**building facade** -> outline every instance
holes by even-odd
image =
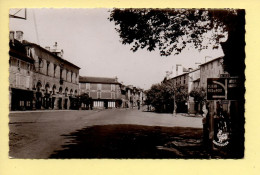
[[[220,74],[222,74],[226,73],[223,68],[223,57],[218,57],[200,65],[200,86],[205,89],[206,89],[207,85],[207,78],[219,78],[220,76]]]
[[[32,79],[33,73],[34,60],[29,53],[29,51],[19,40],[15,39],[15,33],[14,31],[10,31],[10,37],[9,48],[10,46],[9,55],[9,106],[10,110],[29,110],[33,109],[33,94],[34,96]],[[17,31],[16,34],[19,39],[22,34],[22,31]]]
[[[50,50],[43,48],[35,43],[29,43],[25,46],[30,47],[32,56],[35,61],[34,68],[35,66],[35,72],[33,75],[33,87],[36,91],[36,109],[72,109],[74,105],[73,100],[78,94],[79,90],[78,86],[79,80],[79,67],[73,64],[62,58],[62,50],[58,51],[57,44],[54,45],[54,49]]]
[[[79,79],[79,84],[80,94],[84,94],[85,93],[89,95],[89,97],[91,97],[93,101],[93,107],[96,108],[112,108],[119,107],[122,105],[121,94],[121,87],[120,89],[121,84],[118,82],[117,78],[97,77],[94,77],[80,76]]]
[[[200,88],[200,69],[198,68],[199,69],[191,70],[190,70],[189,74],[188,91],[188,92],[190,95],[191,91],[195,90],[199,90]],[[195,114],[199,111],[200,107],[199,101],[198,103],[194,98],[189,95],[189,96],[188,105],[188,112],[191,114]]]
[[[20,30],[16,35],[17,39],[18,40],[14,40],[19,43],[24,49],[27,57],[31,59],[30,65],[26,62],[19,62],[14,60],[12,48],[10,45],[10,87],[14,87],[14,83],[20,82],[19,86],[24,87],[21,83],[25,83],[27,90],[31,91],[30,99],[19,103],[27,109],[73,109],[74,104],[73,103],[75,96],[78,95],[79,90],[78,86],[79,78],[79,67],[62,58],[63,54],[63,51],[57,49],[57,43],[55,44],[53,49],[46,49],[36,44],[28,42],[23,39],[23,34]],[[18,98],[16,97],[11,100],[12,105]],[[21,73],[14,72],[14,70],[19,70]],[[15,109],[11,107],[11,109],[16,110],[20,109]],[[25,74],[27,74],[25,79]],[[20,66],[20,68],[16,67]]]
[[[180,75],[174,77],[169,80],[170,81],[172,82],[173,86],[177,89],[181,87],[183,87],[182,89],[186,92],[182,92],[188,94],[189,75],[189,73],[190,72],[186,71]],[[175,100],[174,104],[175,103],[177,108],[176,112],[179,113],[186,113],[188,110],[188,99],[182,100],[183,101],[178,101],[176,98],[176,94],[175,96]]]

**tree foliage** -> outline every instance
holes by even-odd
[[[164,112],[170,110],[173,106],[174,94],[174,90],[172,85],[168,83],[168,84],[161,83],[163,84],[158,84],[152,85],[152,87],[147,91],[146,92],[146,104],[151,105],[154,107],[157,112]]]
[[[206,92],[205,89],[201,88],[195,88],[197,89],[193,89],[189,94],[190,96],[194,98],[194,101],[199,102],[199,103],[203,101],[204,100],[206,96]]]
[[[80,102],[81,103],[85,104],[83,105],[87,105],[91,104],[92,100],[91,96],[90,98],[89,95],[86,93],[84,93],[79,96]]]
[[[132,46],[131,50],[135,52],[139,49],[146,49],[151,52],[157,48],[159,51],[161,56],[168,56],[172,54],[179,54],[185,47],[194,47],[199,50],[210,48],[218,48],[222,46],[225,55],[224,60],[226,71],[236,75],[240,72],[244,70],[244,48],[245,44],[244,40],[245,28],[244,30],[245,20],[245,10],[224,9],[220,10],[216,9],[115,9],[111,11],[109,20],[114,22],[116,26],[116,30],[119,34],[122,44],[128,44]],[[231,66],[235,59],[239,60],[238,66]],[[225,40],[228,34],[228,38],[225,42]]]
[[[172,81],[165,81],[164,83],[152,85],[152,87],[147,91],[146,92],[146,104],[152,105],[155,109],[156,111],[161,112],[172,112],[174,103],[174,99],[176,103],[178,103],[187,102],[188,98],[188,91],[187,86],[181,85],[179,85],[175,86]]]
[[[175,100],[177,103],[182,102],[187,102],[189,94],[188,95],[188,90],[187,86],[183,85],[178,85],[174,87],[175,99]]]

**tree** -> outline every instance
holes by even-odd
[[[115,22],[117,33],[118,31],[122,44],[127,44],[131,45],[131,50],[135,52],[139,49],[146,49],[149,51],[159,50],[161,56],[168,56],[172,54],[178,54],[182,52],[184,48],[193,47],[199,50],[206,49],[210,47],[214,49],[221,46],[224,52],[223,63],[224,70],[228,72],[232,76],[236,76],[240,77],[238,86],[239,90],[237,95],[239,100],[235,101],[231,101],[230,108],[230,113],[232,122],[233,140],[231,144],[232,146],[233,152],[237,154],[236,157],[243,157],[244,142],[244,97],[245,89],[244,84],[245,80],[245,76],[244,72],[245,68],[245,10],[241,9],[184,9],[115,9],[111,11],[109,20]]]
[[[146,104],[151,105],[154,107],[157,112],[172,112],[173,108],[174,94],[174,88],[172,84],[170,83],[162,83],[160,84],[151,85],[153,86],[147,91],[146,92]]]
[[[244,74],[244,61],[245,55],[244,51],[245,41],[245,11],[243,10],[226,9],[222,10],[212,9],[136,9],[115,9],[111,11],[110,17],[110,21],[114,21],[116,26],[116,30],[119,34],[122,44],[128,44],[132,46],[131,50],[135,52],[139,49],[144,49],[145,47],[148,51],[152,51],[157,48],[160,52],[160,56],[168,56],[172,54],[179,54],[185,47],[194,47],[199,50],[206,49],[210,47],[214,49],[222,46],[225,55],[224,58],[224,68],[232,75],[237,75],[239,76]],[[225,42],[225,37],[229,36]]]
[[[197,89],[193,89],[189,94],[192,98],[193,97],[195,102],[199,102],[200,103],[205,99],[206,95],[206,91],[202,88],[195,88]]]
[[[80,100],[80,104],[84,103],[82,104],[85,104],[83,105],[87,107],[88,110],[88,106],[91,105],[92,101],[92,98],[90,97],[89,96],[87,93],[84,93],[79,96]]]

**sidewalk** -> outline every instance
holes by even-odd
[[[33,110],[19,111],[10,111],[8,112],[12,114],[19,113],[42,113],[47,112],[45,113],[50,112],[70,112],[75,111],[73,112],[80,111],[101,111],[104,109],[100,109],[86,110],[57,110],[59,109],[55,110],[51,109],[47,110],[44,109],[40,110]]]

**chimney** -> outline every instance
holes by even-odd
[[[16,31],[16,39],[21,42],[23,41],[23,31]]]
[[[191,72],[193,69],[192,68],[188,68],[188,72]]]
[[[10,31],[9,35],[9,39],[11,42],[13,46],[14,44],[14,31]]]
[[[57,48],[57,43],[56,41],[53,47],[56,51]]]
[[[63,58],[64,50],[63,52],[63,48],[62,50],[61,48],[60,57]]]
[[[50,46],[46,46],[45,49],[49,51],[50,51]]]
[[[179,70],[183,71],[182,70],[182,69],[178,69],[179,66],[182,68],[182,65],[180,64],[176,64],[176,76],[180,75],[179,74],[180,71]],[[182,73],[183,72],[180,73],[181,75]]]

